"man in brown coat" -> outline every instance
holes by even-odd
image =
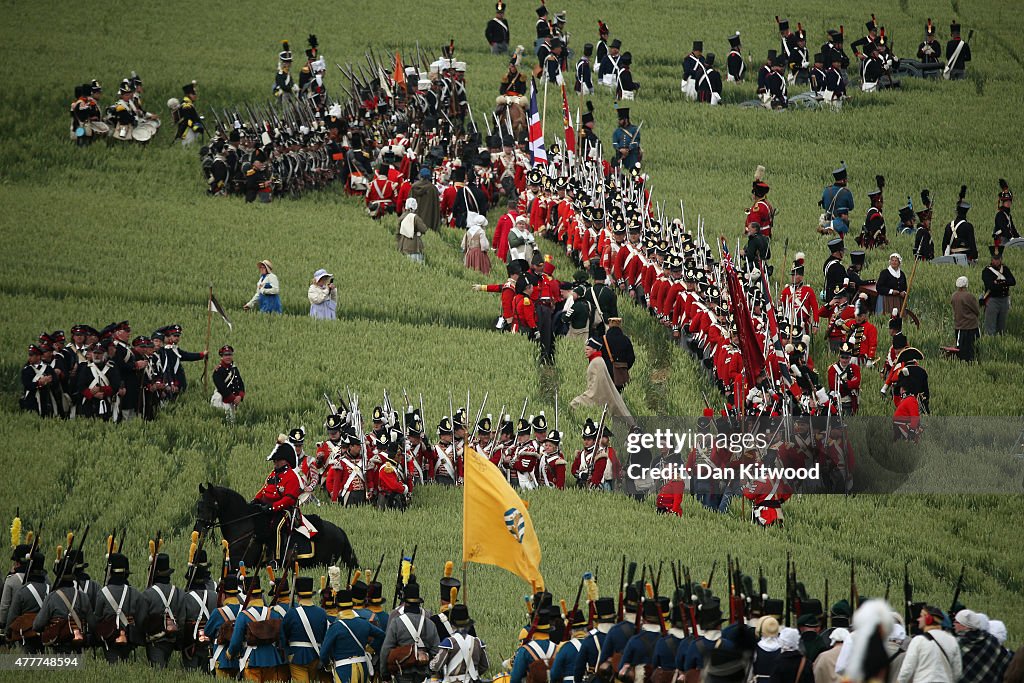
[[[969,362],[974,360],[974,349],[975,341],[979,334],[979,328],[980,306],[977,298],[967,290],[969,283],[967,276],[960,276],[956,281],[956,289],[951,298],[954,321],[954,329],[956,337],[956,343],[959,350],[956,356],[961,360]]]
[[[435,231],[439,229],[440,221],[439,194],[437,189],[432,180],[430,168],[423,167],[420,171],[418,180],[411,186],[410,197],[416,199],[418,206],[417,213],[428,228]]]

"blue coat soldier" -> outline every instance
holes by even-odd
[[[679,653],[685,650],[690,640],[687,634],[686,627],[687,620],[681,605],[682,594],[677,593],[675,597],[675,604],[671,607],[668,633],[661,638],[656,646],[652,664],[656,669],[675,670],[679,659]]]
[[[509,683],[523,683],[528,680],[532,680],[533,676],[527,676],[532,665],[535,669],[543,667],[548,673],[551,669],[557,646],[550,639],[551,628],[550,619],[545,610],[541,609],[534,626],[532,635],[528,631],[528,637],[519,648],[514,657]]]
[[[607,635],[615,623],[616,612],[614,601],[611,597],[600,597],[594,603],[594,608],[596,623],[595,628],[591,629],[582,641],[579,653],[575,660],[574,675],[575,681],[582,682],[588,675],[596,673],[599,655],[602,651]]]
[[[598,668],[612,668],[615,672],[622,654],[629,640],[636,633],[636,619],[639,606],[640,594],[636,585],[626,585],[624,603],[624,618],[613,626],[609,631],[604,641],[598,662]],[[617,655],[618,659],[613,659]]]
[[[839,169],[832,171],[834,183],[824,189],[820,205],[825,210],[825,221],[832,221],[820,227],[819,231],[827,233],[829,228],[839,236],[843,236],[848,232],[850,223],[849,215],[854,208],[854,200],[852,192],[847,188],[847,168],[844,162]]]
[[[319,680],[320,661],[319,657],[321,644],[324,640],[328,629],[328,619],[326,611],[321,607],[313,604],[314,583],[312,577],[297,577],[295,581],[298,601],[282,620],[282,640],[285,644],[289,664],[291,680],[299,682],[308,683]]]
[[[626,680],[634,679],[641,680],[647,679],[646,672],[652,667],[656,648],[662,636],[660,625],[668,608],[668,598],[646,599],[643,605],[643,623],[640,630],[629,640],[623,652],[619,669],[619,678]]]
[[[270,680],[277,677],[284,662],[278,647],[280,639],[280,620],[270,607],[264,604],[262,587],[258,576],[247,577],[245,584],[247,601],[245,607],[238,613],[228,648],[228,658],[238,662],[239,668],[247,680]]]
[[[143,591],[140,612],[135,616],[141,623],[146,636],[146,653],[150,665],[160,668],[166,668],[177,643],[178,631],[184,628],[185,617],[184,610],[184,598],[182,592],[170,583],[173,571],[167,554],[157,553],[152,568],[152,584]]]
[[[162,362],[172,396],[180,395],[187,387],[187,380],[182,362],[191,362],[201,360],[207,356],[207,351],[197,352],[190,352],[180,349],[178,345],[182,331],[181,325],[174,324],[163,328],[165,342],[160,352],[162,356]]]
[[[621,164],[626,169],[633,169],[641,159],[640,133],[639,128],[630,123],[630,109],[621,107],[617,109],[618,117],[618,126],[613,134],[613,146],[616,151],[617,155],[613,165]]]
[[[684,673],[693,669],[704,669],[706,657],[709,664],[717,666],[733,658],[740,662],[740,667],[742,671],[742,660],[733,643],[725,637],[721,628],[723,621],[719,598],[711,597],[699,605],[698,619],[702,634],[697,637],[688,651],[685,663]]]
[[[232,660],[228,654],[228,648],[233,633],[234,623],[242,607],[238,598],[239,591],[237,578],[233,576],[223,578],[221,589],[224,596],[223,605],[211,613],[204,628],[205,635],[214,643],[214,649],[210,664],[211,670],[215,670],[217,678],[235,678],[238,673],[238,665],[237,660]]]
[[[346,590],[336,592],[337,603],[340,610],[337,618],[329,627],[320,650],[320,659],[325,665],[330,664],[335,683],[363,683],[370,680],[373,675],[372,666],[367,656],[366,648],[375,642],[380,643],[384,637],[384,632],[354,612],[351,594]]]
[[[578,661],[582,650],[583,644],[589,637],[587,630],[588,620],[581,610],[570,611],[566,617],[570,628],[571,639],[562,641],[558,645],[550,674],[550,683],[573,683]]]

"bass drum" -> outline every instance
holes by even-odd
[[[152,138],[155,133],[155,128],[143,124],[135,126],[131,133],[132,139],[141,143],[147,142]]]

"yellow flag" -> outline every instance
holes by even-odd
[[[495,565],[514,573],[528,583],[534,582],[539,589],[544,583],[540,570],[541,550],[526,504],[504,478],[499,470],[488,459],[471,448],[466,446],[464,460],[463,561]]]

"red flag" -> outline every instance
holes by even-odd
[[[395,56],[395,68],[392,80],[395,84],[397,90],[397,86],[402,86],[407,91],[408,91],[404,68],[399,52],[396,51]]]
[[[571,158],[575,153],[575,133],[573,128],[571,116],[567,99],[567,95],[565,86],[563,81],[561,88],[563,103],[563,119],[566,147]]]
[[[748,308],[745,296],[727,249],[724,238],[722,238],[723,264],[739,341],[739,345],[747,376],[748,385],[754,385],[765,368],[764,352],[756,336],[750,312]],[[741,405],[745,397],[741,396],[735,396],[737,405]]]

